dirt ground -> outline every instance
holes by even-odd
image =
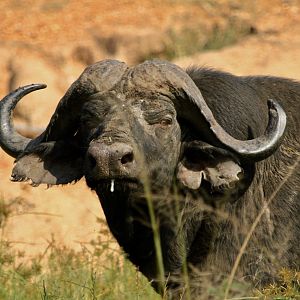
[[[225,24],[229,18],[234,17],[251,24],[252,33],[221,49],[195,53],[188,57],[176,57],[173,61],[184,67],[195,64],[219,68],[239,75],[262,74],[291,77],[300,80],[300,1],[290,0],[235,1],[231,0],[213,1],[147,0],[121,1],[31,0],[25,1],[12,0],[0,2],[0,67],[1,71],[0,98],[19,85],[35,82],[44,82],[48,84],[48,89],[29,96],[18,106],[16,117],[19,125],[25,125],[38,131],[46,125],[57,103],[68,87],[78,76],[87,64],[109,57],[121,59],[133,64],[144,57],[161,56],[164,50],[164,40],[170,29],[182,26],[199,26],[200,22],[205,30],[209,30],[215,26]],[[12,242],[17,249],[24,250],[29,257],[44,251],[52,238],[65,245],[79,249],[81,242],[88,242],[98,234],[100,224],[96,222],[98,217],[103,217],[98,199],[85,185],[84,179],[74,185],[48,188],[42,186],[34,188],[26,183],[13,183],[9,181],[13,160],[0,150],[0,196],[7,202],[20,198],[1,237]]]

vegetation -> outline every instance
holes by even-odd
[[[99,228],[102,228],[97,239],[86,245],[82,245],[82,250],[78,252],[57,244],[54,237],[42,255],[28,260],[23,253],[15,251],[10,243],[2,239],[0,243],[0,300],[27,300],[82,299],[87,300],[108,299],[162,299],[159,295],[155,293],[147,279],[128,261],[112,239],[104,221],[99,219]],[[226,299],[300,299],[300,273],[284,269],[279,273],[280,279],[277,285],[271,285],[260,291],[251,291],[250,287],[242,282],[233,281],[230,288],[230,296]],[[222,281],[208,284],[204,294],[206,299],[224,299],[225,291],[227,287],[227,281]],[[13,207],[21,201],[21,199],[15,199],[11,201],[0,201],[0,228],[2,232],[5,227],[7,219],[14,212]]]
[[[279,272],[279,281],[277,284],[271,285],[265,288],[261,291],[257,291],[258,298],[261,299],[279,299],[277,300],[286,299],[300,299],[300,272],[296,272],[291,270],[285,269],[284,269]]]
[[[44,266],[38,258],[33,260],[27,265],[20,263],[16,263],[18,256],[11,253],[8,244],[1,246],[2,253],[1,260],[5,263],[1,265],[0,272],[0,299],[31,299],[113,299],[159,299],[146,280],[136,270],[129,262],[115,255],[109,255],[104,262],[100,263],[103,257],[91,253],[85,250],[79,253],[73,251],[56,245],[51,246],[50,254]]]
[[[256,29],[246,23],[234,18],[231,18],[224,27],[216,24],[212,29],[204,28],[199,24],[196,26],[191,27],[191,26],[182,28],[179,30],[170,30],[168,33],[168,41],[166,42],[165,51],[162,55],[165,58],[171,60],[180,57],[189,56],[202,51],[215,50],[237,43],[241,39],[246,36],[255,33]]]
[[[25,299],[93,299],[161,299],[151,287],[149,282],[124,257],[123,253],[115,245],[103,220],[98,218],[100,231],[97,240],[93,241],[87,245],[82,245],[82,252],[76,252],[63,246],[57,245],[54,238],[49,244],[44,253],[28,261],[23,257],[23,253],[15,252],[8,241],[0,239],[0,299]],[[208,281],[200,298],[205,299],[296,299],[300,299],[300,272],[284,269],[279,272],[277,284],[267,286],[263,290],[251,291],[249,286],[243,282],[238,282],[234,280],[238,264],[255,229],[266,209],[282,186],[297,167],[300,160],[300,156],[289,173],[269,198],[254,221],[242,245],[231,272],[227,280]],[[158,269],[160,273],[160,289],[163,294],[165,290],[163,279],[164,272],[159,233],[152,203],[151,192],[145,187],[146,195],[154,237]],[[15,199],[7,202],[0,200],[0,228],[2,237],[8,218],[14,214],[14,207],[19,205],[22,199]],[[183,281],[186,288],[185,298],[190,299],[190,286],[187,275],[187,266],[183,265]],[[199,274],[201,282],[205,280],[205,274]]]
[[[207,0],[203,1],[197,0],[168,0],[171,5],[175,3],[188,4],[192,4],[200,7],[210,15],[220,15],[220,11],[223,11],[220,18],[214,22],[209,24],[204,20],[200,18],[196,19],[191,15],[186,15],[184,24],[180,26],[169,26],[165,33],[164,46],[161,53],[151,53],[151,48],[146,56],[141,56],[138,61],[142,62],[146,59],[150,59],[158,57],[163,59],[172,60],[182,57],[190,56],[203,51],[216,50],[238,43],[242,39],[250,35],[256,34],[257,30],[253,21],[257,9],[250,2],[245,3],[233,0],[222,4],[218,1],[214,0]],[[231,14],[232,10],[233,12],[242,11],[251,16],[251,21],[238,14]]]
[[[103,220],[99,220],[99,228],[103,228],[99,234],[99,238],[86,245],[82,245],[82,250],[78,252],[59,245],[54,238],[45,250],[43,254],[30,260],[24,256],[24,253],[15,251],[12,244],[2,239],[0,242],[0,300],[27,300],[82,299],[161,299],[154,291],[149,283],[124,256],[121,251],[112,240]],[[7,219],[13,212],[13,204],[17,202],[15,200],[7,202],[0,200],[0,212],[1,230],[3,231]]]

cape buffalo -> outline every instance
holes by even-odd
[[[281,267],[300,269],[300,172],[298,163],[300,150],[300,82],[282,78],[262,76],[237,76],[211,69],[194,67],[184,70],[171,63],[157,60],[147,61],[132,67],[115,60],[104,60],[87,67],[79,78],[71,86],[59,103],[45,131],[38,137],[31,139],[21,136],[14,128],[11,118],[14,107],[23,96],[31,92],[46,87],[42,84],[33,84],[18,89],[2,99],[0,109],[0,143],[3,150],[17,159],[11,175],[13,181],[30,180],[34,186],[44,183],[49,185],[66,184],[85,177],[87,184],[99,196],[110,230],[129,258],[154,284],[158,289],[160,280],[166,279],[170,295],[174,297],[183,292],[187,281],[192,294],[200,293],[201,273],[229,274],[244,240],[260,212],[264,211],[242,255],[236,275],[247,279],[257,284],[264,284],[275,281]],[[189,281],[182,280],[184,273],[189,275]]]

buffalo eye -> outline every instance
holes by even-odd
[[[172,124],[172,120],[173,121],[171,117],[166,117],[162,119],[159,124],[163,127],[166,127]]]

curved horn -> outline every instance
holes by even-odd
[[[32,140],[19,134],[15,129],[12,120],[12,114],[15,107],[19,100],[29,93],[33,91],[45,88],[47,86],[44,84],[31,84],[17,89],[5,97],[3,99],[0,103],[0,145],[5,152],[11,156],[15,158],[23,152],[27,146]]]
[[[268,100],[269,112],[269,122],[265,133],[260,137],[250,140],[240,140],[236,139],[227,133],[215,119],[213,114],[195,83],[189,74],[176,65],[165,61],[155,60],[151,61],[147,61],[137,66],[134,71],[135,75],[132,79],[135,83],[149,90],[150,82],[152,88],[159,94],[165,95],[171,99],[177,112],[177,116],[192,124],[205,140],[215,146],[228,149],[235,153],[241,158],[246,160],[257,161],[263,160],[273,154],[281,144],[284,135],[286,124],[286,115],[284,111],[278,103],[272,100]]]
[[[12,120],[12,112],[18,102],[22,97],[31,92],[36,90],[45,88],[46,84],[33,84],[22,87],[11,93],[0,102],[0,145],[4,151],[13,157],[18,157],[24,150],[29,151],[41,143],[51,141],[55,141],[63,139],[67,136],[73,136],[78,128],[78,120],[82,106],[88,100],[90,96],[98,92],[108,90],[119,81],[127,68],[126,64],[115,60],[108,59],[96,63],[86,68],[77,80],[71,86],[60,101],[47,127],[43,133],[36,138],[32,140],[21,135],[15,130]]]
[[[193,106],[190,111],[194,111],[189,117],[190,122],[203,133],[205,134],[208,141],[217,146],[229,149],[238,155],[242,159],[254,161],[260,161],[265,159],[274,153],[280,145],[284,136],[286,125],[286,114],[280,105],[275,100],[268,99],[269,117],[268,124],[264,134],[254,139],[248,140],[238,140],[227,133],[218,123],[214,117],[210,109],[203,98],[201,94],[195,99],[189,97],[189,100]],[[202,117],[199,117],[199,112]]]
[[[269,115],[269,119],[267,127],[263,135],[251,140],[243,141],[238,140],[234,138],[228,134],[217,124],[210,127],[222,144],[235,152],[246,159],[257,161],[262,160],[268,157],[274,153],[280,145],[284,136],[286,125],[286,115],[280,104],[274,100],[270,99],[268,101]]]

